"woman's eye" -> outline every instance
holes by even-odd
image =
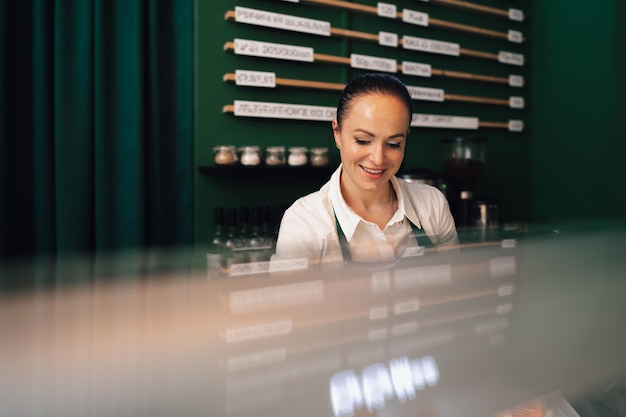
[[[401,144],[399,143],[388,143],[388,147],[392,148],[393,149],[399,149],[401,148]]]
[[[361,145],[367,145],[369,142],[370,141],[359,139],[355,139],[356,144]]]

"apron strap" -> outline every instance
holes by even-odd
[[[352,263],[352,258],[347,239],[340,225],[336,215],[333,209],[338,236],[343,258],[345,264]],[[426,233],[407,218],[412,229],[412,234],[416,239],[418,246],[426,248],[432,248],[434,247],[431,240]]]

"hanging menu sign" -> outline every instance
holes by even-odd
[[[407,75],[411,75],[425,77],[432,77],[432,69],[431,65],[406,61],[402,61],[402,73]]]
[[[356,54],[351,54],[351,67],[356,68],[370,70],[390,72],[394,73],[397,72],[397,61],[393,59],[389,59]]]
[[[510,8],[508,11],[509,17],[510,20],[522,22],[525,18],[524,13],[522,10]]]
[[[429,26],[429,16],[428,14],[408,9],[403,9],[402,18],[403,22],[423,26]]]
[[[397,14],[397,6],[393,4],[383,3],[379,2],[378,4],[377,2],[377,15],[381,17],[383,17],[395,19]]]
[[[444,89],[438,89],[421,87],[411,86],[407,86],[407,89],[412,99],[417,100],[432,101],[443,102],[445,97]]]
[[[238,6],[235,8],[236,14],[236,21],[242,23],[293,31],[318,35],[325,36],[331,36],[331,25],[329,22],[276,13],[253,9]]]
[[[509,120],[508,125],[508,130],[512,132],[520,132],[524,130],[524,122],[520,120]]]
[[[378,35],[379,39],[379,44],[383,46],[396,47],[398,46],[398,35],[395,33],[386,32],[380,31]]]
[[[422,114],[415,113],[414,112],[410,126],[415,127],[449,128],[458,129],[478,129],[479,125],[479,119],[474,117],[465,117],[444,115]]]
[[[306,105],[279,103],[250,101],[234,100],[234,112],[235,116],[282,119],[308,120],[325,121],[330,121],[336,116],[336,109],[333,107]]]
[[[510,75],[509,78],[509,85],[513,87],[523,87],[524,85],[524,79],[522,76],[516,75]]]
[[[313,48],[307,47],[301,47],[297,46],[263,42],[251,40],[235,39],[234,41],[236,54],[242,55],[281,59],[298,61],[313,62],[314,60],[314,52]]]
[[[426,52],[455,56],[460,56],[460,48],[459,44],[422,38],[409,36],[404,35],[402,39],[403,48],[411,50],[416,50]]]
[[[246,70],[236,70],[235,75],[236,80],[236,85],[272,88],[276,88],[276,77],[275,73],[271,72],[252,71]]]
[[[498,55],[498,62],[502,63],[520,66],[523,66],[525,61],[524,55],[505,51],[500,51]]]
[[[523,109],[525,106],[525,101],[523,97],[511,96],[509,99],[509,104],[511,108],[518,109]]]

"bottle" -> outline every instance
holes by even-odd
[[[219,277],[221,273],[222,260],[223,254],[224,242],[225,242],[223,234],[224,220],[224,207],[216,207],[214,213],[214,226],[215,230],[213,236],[209,242],[206,257],[207,255],[207,277],[210,279],[215,279]]]
[[[247,245],[250,262],[259,262],[268,261],[271,255],[271,247],[267,238],[262,234],[262,208],[258,207],[254,207],[251,211],[251,233]]]
[[[226,212],[226,236],[223,247],[224,249],[224,256],[222,260],[222,264],[223,272],[229,273],[231,265],[234,264],[245,263],[245,252],[242,251],[242,243],[239,237],[239,232],[237,220],[237,210],[233,208],[229,208]]]

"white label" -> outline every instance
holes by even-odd
[[[463,129],[478,129],[479,125],[479,119],[474,117],[465,117],[444,115],[422,114],[414,113],[412,120],[410,125],[414,127],[450,128]]]
[[[460,56],[460,48],[459,44],[416,37],[408,36],[403,36],[402,40],[403,44],[403,48],[411,50],[418,50],[424,52],[434,53],[455,56]]]
[[[228,328],[225,335],[226,342],[229,343],[262,338],[291,333],[292,329],[292,324],[291,320],[280,321],[248,326]]]
[[[284,361],[286,358],[286,349],[283,348],[236,357],[228,358],[227,363],[227,369],[230,371],[238,371],[243,369],[247,369]]]
[[[522,132],[524,129],[524,122],[521,120],[509,120],[508,125],[508,130],[512,132]]]
[[[493,278],[499,278],[514,275],[517,270],[517,266],[515,257],[511,256],[504,256],[490,259],[489,263],[489,267],[490,273]]]
[[[498,62],[502,63],[520,66],[523,66],[525,61],[524,55],[505,51],[500,51],[498,55]]]
[[[432,101],[443,102],[445,97],[444,89],[437,89],[421,87],[411,86],[407,86],[407,90],[408,90],[412,99],[417,100]]]
[[[390,289],[391,279],[388,271],[378,271],[372,273],[371,278],[371,287],[373,293],[379,293],[388,292]]]
[[[270,12],[237,6],[235,9],[237,22],[281,29],[298,32],[314,34],[324,36],[331,36],[331,25],[329,22]]]
[[[516,75],[510,75],[509,78],[509,85],[513,87],[523,87],[524,85],[524,79],[522,76]]]
[[[383,328],[379,329],[377,329],[369,331],[368,338],[371,342],[383,340],[387,338],[387,329]]]
[[[269,72],[252,71],[244,70],[236,70],[235,74],[236,78],[236,85],[245,86],[250,86],[272,88],[276,88],[276,77],[275,73]]]
[[[518,21],[520,22],[524,20],[525,16],[524,17],[524,13],[522,10],[510,8],[508,11],[509,13],[509,19],[514,21]]]
[[[499,287],[498,288],[498,296],[502,296],[501,297],[512,295],[514,291],[514,289],[513,285],[507,284],[509,285],[503,285]]]
[[[235,39],[235,53],[241,55],[254,56],[288,60],[310,62],[314,62],[314,52],[313,48],[273,43],[269,43],[250,40],[239,39]]]
[[[299,3],[299,0],[282,0],[282,1],[295,3]]]
[[[432,77],[432,69],[431,65],[405,61],[402,64],[402,72],[407,75],[411,75],[423,77]]]
[[[508,33],[508,40],[511,42],[518,43],[522,43],[523,41],[523,36],[522,32],[511,30],[509,30]]]
[[[308,268],[308,258],[294,258],[296,259],[282,260],[276,260],[270,262],[270,272],[288,271],[297,270],[303,270]]]
[[[509,99],[509,104],[511,108],[518,109],[523,109],[525,106],[525,101],[523,97],[511,96]]]
[[[370,70],[390,72],[394,73],[397,72],[397,61],[393,59],[389,59],[369,56],[357,54],[351,54],[351,67],[356,68]]]
[[[403,9],[402,14],[402,18],[403,22],[423,26],[429,26],[429,15],[418,11],[407,9]]]
[[[379,2],[377,5],[377,12],[378,16],[390,18],[395,19],[397,15],[397,6],[393,4],[383,3]]]
[[[379,44],[383,46],[396,47],[398,47],[399,40],[398,39],[398,35],[395,33],[386,32],[380,31],[378,37],[379,35]]]
[[[248,290],[234,291],[229,294],[229,304],[231,313],[235,314],[247,312],[267,310],[289,306],[322,302],[324,299],[324,282],[319,281],[314,281],[252,289]]]
[[[336,109],[332,107],[305,105],[278,103],[246,101],[237,100],[234,103],[235,109],[234,116],[285,119],[306,120],[330,121],[336,116]],[[275,271],[274,261],[271,266],[271,270]],[[276,268],[280,265],[276,263]]]
[[[515,248],[516,246],[516,239],[503,239],[501,242],[501,244],[502,248],[506,248],[508,249]]]
[[[369,315],[369,319],[372,320],[378,320],[387,318],[388,314],[388,308],[385,306],[381,307],[374,307],[370,309]]]
[[[232,264],[229,269],[229,276],[240,276],[257,274],[262,273],[267,273],[269,270],[269,262],[249,262],[251,263],[246,263]]]
[[[394,306],[394,314],[399,315],[417,311],[419,310],[419,300],[415,299],[417,300],[413,300],[395,303]]]
[[[451,267],[448,263],[443,265],[437,265],[400,269],[396,270],[395,277],[395,289],[402,290],[412,288],[417,288],[449,284],[451,281]]]
[[[401,324],[396,325],[392,327],[391,332],[393,336],[398,336],[402,335],[416,332],[418,329],[418,322],[416,321],[412,322]]]
[[[507,314],[511,312],[512,310],[512,305],[510,304],[503,304],[505,305],[501,305],[497,306],[496,311],[497,314]]]

